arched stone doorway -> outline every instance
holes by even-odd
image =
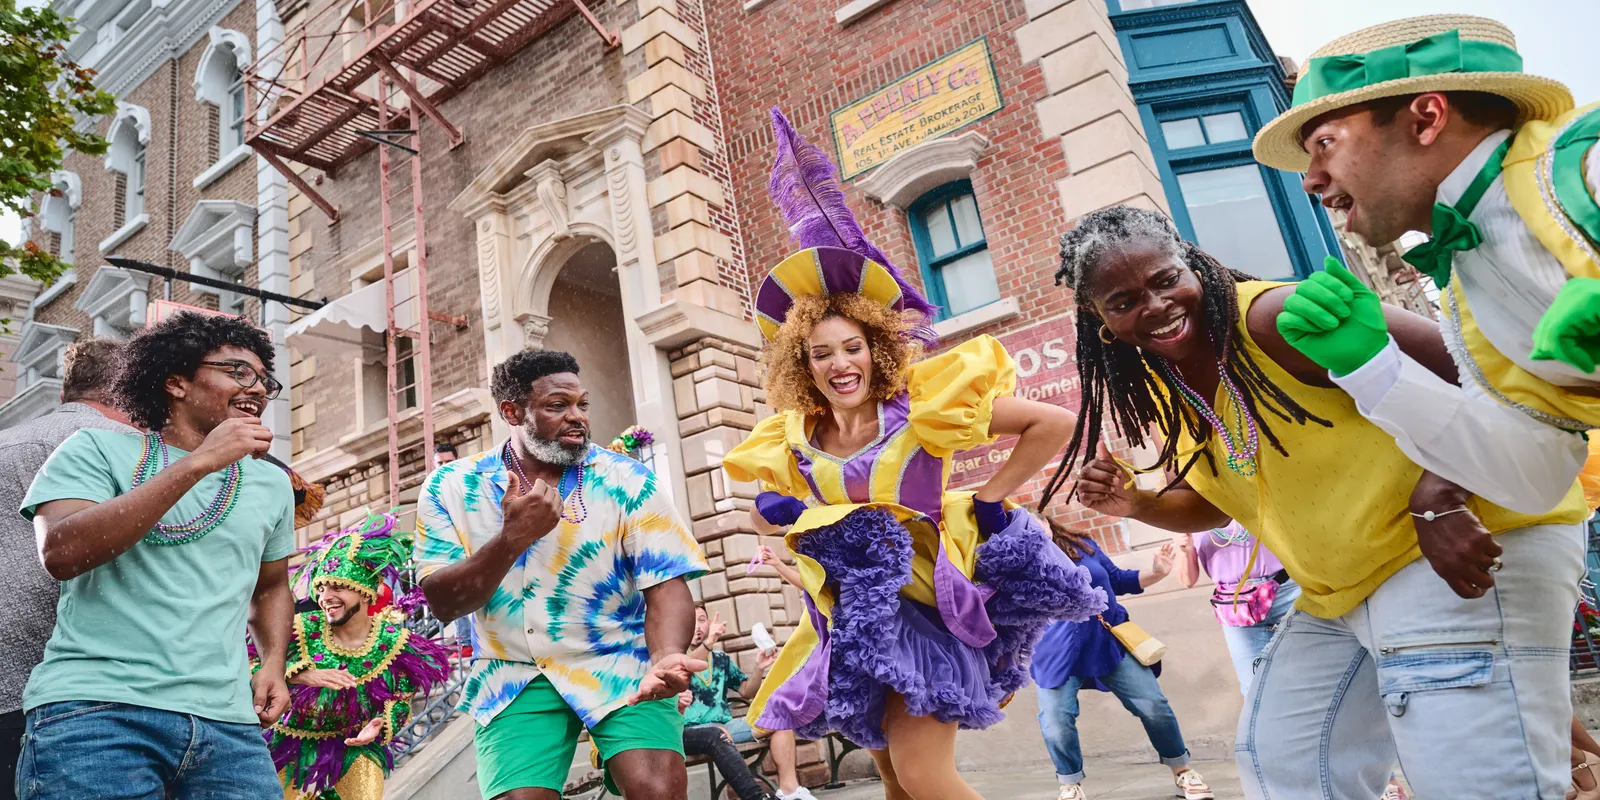
[[[590,423],[593,439],[603,446],[637,420],[633,399],[633,391],[621,293],[615,273],[616,259],[613,250],[604,242],[591,240],[561,263],[546,302],[548,331],[541,342],[544,349],[568,351],[578,360],[583,383],[590,396]]]

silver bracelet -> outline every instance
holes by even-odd
[[[1411,511],[1412,516],[1431,522],[1438,518],[1446,515],[1470,511],[1467,507],[1463,506],[1455,509],[1440,512],[1428,511],[1419,514]]]

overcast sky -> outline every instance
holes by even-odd
[[[1600,74],[1594,54],[1583,56],[1585,38],[1600,30],[1600,0],[1331,0],[1247,0],[1275,52],[1301,63],[1317,48],[1330,39],[1359,28],[1407,16],[1443,13],[1474,14],[1496,18],[1512,28],[1527,71],[1563,81],[1571,88],[1578,104],[1600,100]],[[0,212],[0,238],[15,242],[20,232],[19,220]],[[24,4],[33,5],[39,0],[23,0]]]

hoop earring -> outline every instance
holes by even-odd
[[[1098,337],[1101,342],[1108,345],[1114,343],[1116,340],[1115,336],[1110,332],[1108,327],[1103,323],[1098,330]]]

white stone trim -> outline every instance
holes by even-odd
[[[202,54],[192,81],[197,101],[220,106],[226,99],[226,93],[233,83],[231,78],[224,84],[219,86],[215,80],[207,80],[214,60],[221,49],[230,50],[236,69],[241,71],[251,63],[249,38],[241,32],[214,26],[209,31],[209,42]]]
[[[888,4],[891,0],[853,0],[839,8],[835,13],[836,22],[841,26],[846,26],[881,6]]]
[[[899,153],[855,183],[869,197],[881,203],[904,210],[927,191],[949,182],[970,177],[982,155],[990,145],[989,139],[973,129],[956,135],[943,137],[918,144]]]
[[[94,322],[94,336],[115,338],[145,325],[150,275],[105,265],[97,269],[73,307],[90,316]]]
[[[68,53],[77,62],[98,72],[95,84],[120,98],[144,81],[163,63],[188,51],[239,4],[240,0],[153,0],[148,10],[126,31],[116,32],[116,20],[130,4],[100,0],[75,9],[80,33],[68,44]]]
[[[107,170],[127,174],[132,165],[133,150],[123,144],[122,131],[126,127],[131,125],[136,137],[137,147],[141,148],[148,145],[151,134],[151,124],[149,111],[143,107],[118,101],[116,113],[107,130],[105,138],[110,142],[105,158],[105,166]]]
[[[770,0],[745,0],[743,4],[744,10],[748,12],[766,4]]]
[[[47,305],[52,302],[76,284],[77,280],[76,267],[73,270],[62,275],[53,283],[34,298],[30,304],[27,317],[32,318],[35,311]]]
[[[99,243],[98,248],[103,255],[108,253],[147,226],[149,221],[149,215],[142,213],[126,223],[118,230]]]
[[[75,210],[81,207],[82,194],[81,179],[75,172],[62,170],[53,172],[50,177],[53,186],[58,185],[65,186],[63,196],[68,203],[70,208]]]
[[[938,322],[933,325],[934,332],[942,339],[948,339],[1017,315],[1021,312],[1019,301],[1012,297],[1006,297],[999,300]]]
[[[38,418],[59,405],[63,382],[58,378],[40,378],[21,389],[11,398],[0,406],[0,430],[5,430],[25,422]]]
[[[204,189],[228,173],[235,167],[247,160],[253,155],[253,150],[247,145],[241,145],[221,157],[217,162],[193,179],[192,186],[197,189]]]

